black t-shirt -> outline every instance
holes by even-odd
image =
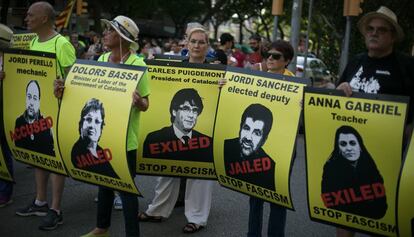
[[[395,62],[396,62],[395,55],[393,54],[380,59],[372,58],[365,54],[362,57],[359,65],[352,69],[348,68],[344,71],[340,82],[349,82],[350,85],[353,91],[378,94],[383,94],[404,95],[404,83],[398,67]]]
[[[218,61],[220,61],[221,64],[226,65],[227,65],[227,56],[223,50],[221,49],[217,49],[215,52],[216,57]]]
[[[357,55],[354,59],[350,60],[341,77],[338,83],[338,85],[343,82],[349,82],[350,85],[353,91],[366,93],[381,94],[400,95],[410,97],[410,105],[407,122],[408,123],[413,120],[414,106],[414,61],[412,57],[394,52],[391,54],[382,58],[370,58],[367,53]]]

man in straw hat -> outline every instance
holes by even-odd
[[[108,48],[110,52],[101,55],[98,61],[119,64],[124,64],[140,66],[146,66],[142,58],[139,58],[135,52],[138,48],[137,40],[139,31],[138,27],[130,18],[123,16],[117,16],[111,21],[104,19],[101,20],[105,27],[103,42],[104,46]],[[132,176],[135,177],[136,167],[136,156],[138,145],[138,129],[140,112],[148,110],[149,102],[148,97],[150,93],[149,80],[145,72],[132,96],[132,108],[128,127],[127,148],[127,157],[129,170]],[[90,232],[81,237],[105,237],[109,236],[109,230],[111,219],[111,213],[114,197],[114,190],[104,187],[99,187],[97,211],[97,223],[95,228]],[[125,192],[120,192],[120,196],[122,201],[125,225],[126,237],[135,237],[140,236],[138,217],[138,200],[136,195]]]
[[[398,23],[396,14],[386,7],[382,6],[376,11],[365,14],[358,22],[358,27],[365,40],[365,44],[368,51],[357,56],[349,62],[340,79],[337,88],[344,91],[347,96],[351,96],[354,91],[356,92],[380,94],[402,95],[410,97],[410,106],[404,136],[408,138],[412,129],[414,94],[414,67],[413,58],[409,56],[395,51],[394,45],[403,40],[404,34],[402,28]],[[354,236],[354,232],[337,228],[337,236]],[[405,146],[408,139],[404,139]]]
[[[54,53],[56,53],[57,65],[57,76],[63,79],[70,67],[76,60],[74,47],[66,39],[54,30],[55,14],[53,7],[49,3],[41,1],[33,4],[29,7],[25,21],[29,30],[37,34],[30,44],[30,50]],[[45,230],[52,230],[57,228],[57,226],[63,223],[63,216],[60,209],[65,180],[65,176],[48,172],[48,171],[39,168],[35,168],[36,196],[33,202],[24,207],[17,210],[16,214],[20,216],[44,216],[38,229]],[[47,200],[47,188],[49,176],[52,182],[52,200],[50,209]]]

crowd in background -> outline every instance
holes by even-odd
[[[234,37],[229,33],[223,33],[218,40],[210,39],[208,58],[212,61],[217,61],[217,63],[239,67],[247,67],[251,68],[255,63],[263,62],[266,57],[266,53],[271,43],[258,35],[252,35],[249,40],[249,45],[234,43]],[[188,52],[186,38],[156,38],[144,37],[138,41],[140,47],[137,51],[138,55],[147,59],[153,59],[155,55],[165,55],[186,56]],[[97,60],[100,55],[108,51],[102,44],[102,35],[93,31],[89,31],[82,34],[75,32],[71,33],[65,29],[61,32],[72,44],[76,51],[76,57],[79,59]]]

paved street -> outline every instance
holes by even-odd
[[[40,217],[20,217],[15,215],[15,209],[31,202],[35,194],[33,170],[20,163],[15,163],[15,171],[16,183],[14,195],[14,203],[0,210],[0,237],[32,237],[55,236],[65,237],[79,236],[91,230],[95,226],[96,204],[93,200],[97,194],[97,187],[67,179],[63,200],[64,224],[57,229],[49,232],[40,231],[37,227],[40,221]],[[212,206],[207,228],[192,236],[207,237],[237,237],[246,235],[248,218],[248,196],[221,187],[217,183],[214,188]],[[303,138],[301,135],[298,140],[297,157],[294,164],[291,183],[293,200],[296,212],[288,211],[286,230],[286,236],[316,236],[320,237],[329,236],[335,236],[335,228],[330,226],[310,221],[307,213],[305,167]],[[186,222],[183,212],[183,207],[175,209],[169,219],[161,223],[141,223],[141,234],[145,237],[173,237],[190,236],[187,234],[183,234],[181,230]],[[140,200],[140,210],[145,210],[154,195],[153,190],[156,178],[147,176],[137,176],[136,180],[140,190],[146,196]],[[122,212],[113,210],[111,236],[124,236]],[[267,226],[268,205],[265,205],[265,224],[263,228],[265,234]]]

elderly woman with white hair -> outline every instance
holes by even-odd
[[[138,57],[135,52],[138,48],[137,40],[139,31],[138,27],[130,18],[123,16],[118,16],[111,21],[103,19],[101,20],[105,27],[103,42],[104,46],[108,48],[110,52],[101,55],[98,61],[119,64],[123,64],[141,66],[145,66],[143,59]],[[132,176],[135,176],[136,168],[136,154],[138,146],[138,140],[137,142],[140,112],[148,110],[149,102],[148,97],[150,93],[148,76],[145,72],[138,85],[137,89],[133,92],[132,97],[133,101],[128,130],[127,145],[127,154],[129,170]],[[111,219],[111,213],[114,197],[114,190],[104,187],[99,187],[97,211],[97,225],[91,232],[81,237],[104,237],[109,236],[109,230]],[[126,237],[135,237],[140,236],[138,217],[138,200],[136,195],[125,192],[120,192],[120,196],[123,204],[123,210],[125,225]]]

